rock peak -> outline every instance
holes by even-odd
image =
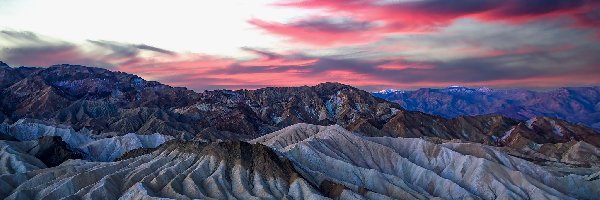
[[[324,82],[326,83],[321,83],[313,87],[314,88],[318,90],[327,91],[338,91],[344,89],[357,89],[352,86],[336,82]]]
[[[67,64],[66,64],[54,64],[56,65],[51,65],[50,68],[92,68],[90,67],[85,66],[81,65]]]

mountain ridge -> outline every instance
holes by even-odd
[[[466,115],[496,114],[521,120],[526,120],[538,116],[552,117],[576,123],[580,123],[600,131],[600,86],[590,86],[588,87],[562,87],[551,90],[539,91],[523,89],[500,89],[457,87],[441,88],[423,88],[416,90],[389,90],[382,92],[375,92],[374,95],[400,104],[404,109],[420,111],[449,118]]]
[[[198,93],[181,87],[172,87],[153,81],[147,81],[135,75],[98,68],[63,64],[41,69],[19,80],[2,91],[0,99],[2,116],[7,124],[23,118],[39,119],[49,123],[69,125],[76,130],[86,128],[96,134],[118,135],[134,132],[142,134],[152,134],[158,132],[178,138],[216,140],[237,138],[242,139],[249,139],[263,135],[297,123],[306,123],[322,125],[338,124],[352,131],[362,132],[376,136],[413,137],[431,136],[446,139],[460,139],[491,144],[495,142],[493,137],[498,137],[520,122],[504,117],[488,115],[460,117],[448,120],[433,115],[405,110],[399,105],[374,96],[370,93],[348,85],[328,82],[312,86],[290,87],[270,87],[253,90],[217,90]],[[465,90],[461,87],[453,87],[452,90]],[[468,136],[463,133],[466,129],[470,133]]]

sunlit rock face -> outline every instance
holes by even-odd
[[[170,142],[149,153],[138,155],[128,155],[132,157],[116,162],[88,162],[80,160],[69,161],[57,167],[41,170],[35,170],[24,173],[5,174],[0,176],[0,197],[7,199],[56,199],[60,198],[113,199],[121,198],[128,199],[168,198],[179,199],[327,199],[319,191],[298,174],[291,163],[287,160],[278,156],[269,148],[263,145],[240,142],[204,143],[200,142]]]
[[[414,138],[368,137],[348,131],[339,126],[321,126],[305,124],[297,124],[251,141],[271,146],[295,163],[301,173],[316,185],[332,182],[344,185],[338,195],[342,197],[359,194],[366,198],[377,199],[387,198],[396,199],[429,199],[435,197],[451,199],[479,198],[486,199],[570,199],[577,198],[592,199],[600,195],[599,166],[596,161],[585,167],[556,162],[551,165],[542,165],[511,155],[511,153],[500,148],[480,144],[448,141],[441,142]],[[572,170],[578,170],[579,174],[572,174],[556,168],[559,163]],[[588,152],[598,156],[598,147],[590,145]]]

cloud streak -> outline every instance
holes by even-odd
[[[284,53],[271,51],[267,49],[245,47],[241,49],[255,56],[249,59],[241,59],[192,53],[178,53],[152,46],[105,41],[87,41],[81,44],[76,44],[49,38],[26,32],[1,32],[2,41],[11,41],[9,46],[0,50],[0,59],[10,64],[22,65],[45,66],[62,63],[68,63],[102,67],[125,72],[137,74],[147,79],[160,81],[175,86],[183,86],[200,91],[207,89],[249,89],[267,86],[287,86],[310,85],[328,81],[336,81],[372,90],[388,88],[444,87],[450,85],[463,85],[499,87],[525,86],[530,87],[548,87],[570,85],[583,85],[600,84],[600,59],[595,54],[600,51],[599,45],[590,44],[583,40],[579,41],[567,38],[548,43],[543,37],[538,41],[530,40],[529,45],[520,49],[515,46],[502,46],[504,39],[475,45],[467,56],[441,59],[433,57],[413,56],[409,48],[398,55],[392,49],[389,55],[375,58],[338,55],[316,55],[301,51]],[[427,48],[427,45],[454,47],[465,42],[454,38],[461,34],[449,34],[445,36],[423,36],[419,38],[411,37],[410,40]],[[397,42],[406,43],[402,38],[385,42],[393,46]],[[554,37],[570,33],[558,31]],[[528,35],[529,31],[524,31],[518,34]],[[381,50],[380,54],[385,54],[385,50]],[[491,51],[498,47],[498,51]]]
[[[460,19],[468,18],[491,23],[506,23],[516,25],[534,21],[555,20],[561,17],[567,17],[573,19],[581,27],[597,29],[598,13],[600,3],[595,0],[457,0],[450,1],[446,0],[391,1],[375,0],[296,0],[277,3],[276,6],[289,7],[320,11],[320,17],[309,16],[307,18],[285,23],[264,21],[259,19],[253,19],[248,22],[270,33],[287,38],[292,42],[316,46],[328,47],[358,44],[375,41],[392,34],[408,34],[437,32],[449,26]],[[341,18],[346,21],[335,20]],[[372,25],[377,22],[377,26]]]
[[[327,47],[351,44],[362,44],[374,41],[377,39],[377,35],[387,31],[369,22],[361,22],[345,19],[319,18],[312,18],[310,19],[303,19],[288,24],[273,22],[269,22],[257,19],[253,19],[249,20],[249,23],[261,28],[267,32],[288,38],[292,43],[307,44],[314,46],[323,46]]]

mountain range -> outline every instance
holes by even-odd
[[[600,195],[600,135],[592,129],[556,115],[508,116],[501,114],[442,116],[412,110],[407,105],[379,98],[383,93],[372,94],[348,85],[337,83],[324,83],[313,86],[291,87],[271,87],[254,90],[219,90],[199,92],[145,80],[135,75],[79,65],[56,65],[45,68],[22,67],[13,68],[3,64],[0,69],[0,197],[8,199],[116,199],[120,198],[227,199],[428,199],[436,197],[444,199],[593,199]],[[593,103],[594,99],[576,99]]]
[[[449,118],[467,115],[474,115],[495,114],[521,120],[526,120],[538,116],[553,117],[576,123],[580,123],[600,131],[600,87],[568,87],[541,91],[522,89],[507,89],[471,88],[454,86],[447,88],[424,88],[416,90],[395,90],[391,89],[374,92],[375,96],[400,104],[404,109],[424,112]]]

